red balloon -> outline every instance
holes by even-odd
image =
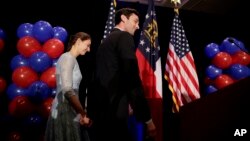
[[[243,51],[240,51],[236,52],[236,53],[232,55],[233,64],[237,64],[246,65],[250,64],[250,55]]]
[[[204,83],[207,85],[212,85],[213,84],[213,80],[208,77],[205,77]]]
[[[29,85],[38,80],[38,75],[34,70],[29,67],[25,66],[22,66],[17,68],[13,71],[12,78],[13,82],[18,86],[22,88],[27,88]]]
[[[56,74],[55,76],[56,69],[55,67],[51,67],[49,68],[41,74],[40,80],[47,84],[50,88],[55,88],[56,86]]]
[[[2,39],[0,39],[0,52],[3,50],[4,46],[4,40]]]
[[[45,136],[43,132],[39,137],[38,141],[45,141]]]
[[[20,38],[17,44],[17,49],[21,55],[22,55],[26,57],[30,57],[33,53],[41,50],[42,48],[41,44],[34,38],[30,36],[25,36],[21,38]]]
[[[54,39],[50,39],[44,43],[43,48],[42,50],[49,55],[49,57],[53,58],[54,59],[59,57],[64,51],[64,45],[62,41],[56,38],[52,38]]]
[[[230,55],[231,54],[229,54],[225,52],[220,52],[216,54],[212,60],[212,64],[213,64],[219,68],[224,69],[228,68],[230,67],[232,63],[232,59]]]
[[[6,85],[6,80],[4,78],[0,77],[0,94],[5,91],[6,87],[7,83]]]
[[[8,141],[22,141],[23,140],[22,137],[21,133],[19,132],[14,131],[14,132],[9,133],[8,137]]]
[[[221,75],[217,77],[216,76],[215,82],[215,86],[219,89],[223,88],[229,85],[234,83],[234,81],[229,75],[223,74]]]
[[[9,109],[9,114],[15,117],[24,117],[29,115],[34,109],[34,107],[30,101],[27,96],[18,96],[14,98],[9,104],[8,111]]]
[[[50,97],[46,99],[42,102],[41,109],[41,114],[42,114],[44,118],[48,118],[49,115],[51,110],[53,99],[54,98]]]

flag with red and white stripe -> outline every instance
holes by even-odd
[[[178,14],[176,13],[175,18],[174,16],[171,32],[171,34],[169,46],[166,63],[165,68],[165,77],[169,84],[169,88],[172,93],[173,102],[174,102],[173,110],[174,112],[178,112],[180,107],[187,103],[188,103],[199,98],[200,98],[198,78],[194,61],[192,54],[190,50],[189,44],[185,34],[185,32]]]

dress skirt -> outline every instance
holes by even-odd
[[[86,128],[81,128],[81,126],[79,122],[79,118],[77,118],[77,114],[66,98],[64,100],[62,93],[59,93],[56,98],[58,102],[57,103],[55,107],[56,115],[57,116],[52,116],[53,114],[52,112],[48,118],[45,134],[45,141],[89,141],[89,138],[88,133]]]

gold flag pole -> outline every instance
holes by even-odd
[[[115,8],[117,4],[116,1],[116,0],[113,0],[114,6]]]

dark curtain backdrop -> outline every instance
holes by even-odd
[[[99,0],[79,1],[70,0],[72,1],[61,2],[47,1],[36,1],[30,2],[26,1],[10,2],[1,2],[0,15],[0,28],[5,31],[6,35],[4,51],[0,52],[0,76],[4,76],[8,83],[8,85],[12,82],[11,77],[12,72],[10,68],[10,62],[13,57],[18,54],[16,47],[18,39],[16,33],[18,26],[24,23],[34,23],[40,20],[48,21],[53,26],[60,26],[65,28],[70,36],[71,35],[79,31],[83,31],[89,33],[92,37],[92,43],[91,52],[84,56],[78,58],[84,78],[81,84],[81,92],[84,93],[92,74],[95,52],[99,45],[103,35],[105,24],[108,14],[110,4],[110,0]],[[239,2],[232,10],[225,14],[221,15],[197,12],[193,11],[180,9],[180,17],[195,60],[198,75],[200,83],[200,89],[203,96],[204,90],[204,86],[205,70],[206,66],[210,64],[209,60],[205,56],[204,49],[206,45],[212,42],[220,44],[222,40],[229,36],[237,38],[243,42],[249,51],[250,42],[249,38],[250,36],[249,17],[243,17],[247,9],[245,4]],[[165,7],[155,6],[159,33],[159,43],[161,48],[162,70],[164,72],[172,22],[174,14],[173,9]],[[171,96],[172,96],[167,87],[167,83],[163,78],[164,102],[164,124],[165,129],[164,134],[166,140],[175,140],[177,136],[175,130],[178,130],[178,120],[171,111],[172,101]],[[147,9],[147,4],[119,2],[118,0],[117,8],[128,7],[136,8],[140,14],[140,26],[142,29],[142,26]],[[1,96],[1,115],[7,112],[7,102],[2,102],[5,97]],[[138,43],[140,30],[135,33],[135,42]]]

